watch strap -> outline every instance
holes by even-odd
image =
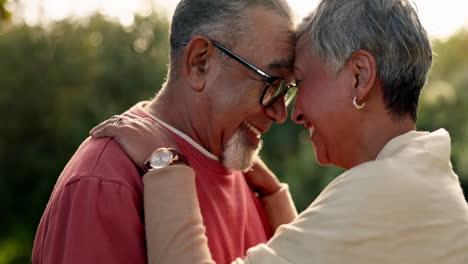
[[[163,166],[170,166],[170,165],[183,163],[188,166],[189,166],[189,162],[187,158],[181,153],[175,149],[171,148],[160,148],[156,150],[155,150],[150,157],[146,160],[144,165],[143,172],[145,173],[154,169],[156,168],[151,164],[152,157],[162,150],[171,152],[172,157],[170,161],[165,165]]]

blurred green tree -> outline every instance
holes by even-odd
[[[435,54],[433,68],[429,77],[429,81],[422,93],[419,110],[419,118],[418,125],[419,129],[432,131],[441,127],[445,128],[450,132],[452,140],[452,161],[455,172],[459,175],[465,195],[467,198],[468,184],[468,107],[466,103],[468,100],[468,53],[465,51],[468,46],[468,31],[462,30],[445,41],[439,40],[433,41],[433,47]]]
[[[8,0],[0,0],[0,20],[9,20],[11,17],[11,13],[7,10],[6,5],[6,4]]]

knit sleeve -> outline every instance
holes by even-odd
[[[107,181],[91,176],[85,176],[77,180],[69,183],[61,194],[60,199],[55,200],[53,205],[49,208],[51,217],[41,220],[48,222],[39,228],[45,228],[42,238],[37,237],[35,242],[41,245],[40,250],[36,248],[36,253],[33,258],[33,263],[145,263],[144,231],[139,206],[141,204],[136,193],[127,186],[111,181]]]

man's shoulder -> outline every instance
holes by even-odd
[[[144,231],[143,220],[142,187],[140,175],[130,159],[115,140],[108,138],[96,139],[88,138],[81,145],[66,166],[59,178],[43,215],[36,234],[33,255],[33,262],[41,261],[45,263],[88,263],[98,257],[108,263],[136,261],[134,263],[145,263]]]
[[[97,178],[102,181],[112,182],[129,187],[134,190],[142,189],[141,182],[141,177],[137,168],[118,143],[113,138],[100,138],[102,139],[87,138],[81,145],[70,160],[62,173],[61,177],[65,184],[71,184],[80,180],[86,177],[92,177]]]

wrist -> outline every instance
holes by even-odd
[[[282,184],[278,181],[278,182],[273,183],[263,186],[257,190],[259,197],[264,197],[269,196],[279,191],[283,188]]]
[[[144,173],[152,170],[161,168],[176,164],[179,165],[189,165],[188,159],[180,152],[173,148],[157,148],[146,160],[143,169]]]

